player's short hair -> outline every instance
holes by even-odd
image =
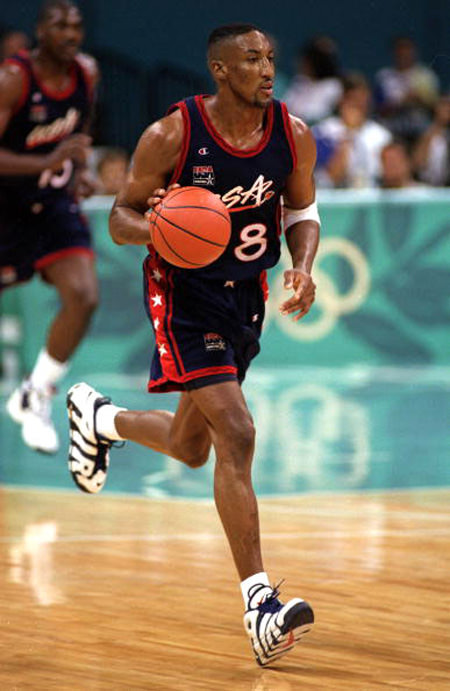
[[[56,9],[68,10],[74,8],[80,11],[76,3],[71,0],[46,0],[42,5],[39,11],[37,19],[38,24],[45,22],[49,17],[52,12]]]
[[[231,24],[223,25],[216,28],[210,33],[207,44],[207,52],[208,58],[210,57],[212,52],[218,44],[227,39],[255,31],[262,33],[265,33],[258,27],[249,23],[233,23]]]

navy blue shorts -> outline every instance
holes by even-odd
[[[46,200],[20,204],[7,202],[5,189],[0,196],[0,290],[20,282],[29,280],[36,271],[41,271],[47,266],[70,254],[79,253],[93,254],[90,233],[86,220],[80,212],[78,203],[70,196],[62,194]]]
[[[149,254],[144,263],[144,297],[146,310],[153,327],[156,344],[151,366],[148,390],[154,392],[183,391],[231,380],[242,382],[250,362],[260,351],[259,340],[264,317],[267,294],[266,274],[244,281],[230,281],[208,280],[196,276],[195,271],[178,271],[156,256]]]

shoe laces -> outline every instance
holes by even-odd
[[[282,606],[282,604],[277,597],[281,594],[279,588],[284,581],[283,579],[277,583],[279,584],[274,585],[270,593],[266,595],[263,602],[258,606],[258,610],[263,613],[276,613]]]

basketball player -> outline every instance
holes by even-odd
[[[83,35],[82,17],[77,7],[68,0],[51,0],[42,7],[37,24],[37,48],[30,53],[22,52],[4,62],[0,69],[0,290],[30,279],[36,272],[57,290],[62,306],[51,324],[45,344],[30,375],[7,401],[7,410],[12,418],[22,425],[22,435],[26,444],[40,452],[55,453],[58,449],[58,437],[51,419],[51,401],[56,385],[66,372],[69,360],[85,333],[97,301],[97,285],[89,231],[73,194],[90,192],[88,179],[84,169],[90,138],[87,133],[97,75],[96,63],[92,58],[78,53]]]
[[[118,244],[149,244],[149,229],[145,210],[158,204],[172,185],[203,185],[220,195],[232,215],[232,238],[223,256],[206,268],[191,270],[174,268],[160,258],[151,246],[144,265],[146,306],[155,332],[156,344],[149,385],[149,392],[182,391],[176,414],[163,411],[130,411],[119,407],[84,383],[73,386],[67,395],[72,437],[68,463],[76,484],[86,492],[97,492],[104,485],[109,459],[109,449],[116,440],[131,440],[171,456],[196,469],[207,461],[212,444],[216,457],[214,492],[216,504],[240,577],[245,609],[244,621],[258,664],[265,665],[283,656],[310,629],[314,618],[310,605],[298,597],[282,605],[277,587],[272,588],[262,562],[257,504],[250,477],[256,432],[240,386],[251,359],[257,354],[264,312],[265,271],[277,263],[280,255],[280,220],[281,214],[293,267],[284,273],[285,287],[293,292],[280,307],[282,314],[298,319],[306,315],[314,299],[315,287],[310,273],[320,237],[313,176],[316,144],[304,123],[288,114],[284,105],[272,99],[274,75],[273,50],[268,37],[252,25],[230,25],[214,30],[209,38],[208,63],[217,88],[214,96],[197,96],[178,103],[168,116],[148,127],[137,146],[128,180],[118,195],[110,219],[111,236]]]

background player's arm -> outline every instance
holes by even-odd
[[[292,225],[287,229],[286,237],[287,243],[292,259],[293,268],[284,272],[285,288],[294,290],[294,296],[281,305],[280,310],[282,314],[298,313],[294,317],[297,321],[308,312],[314,300],[315,286],[311,276],[311,270],[318,246],[320,228],[319,223],[313,220],[303,220]],[[289,177],[283,194],[285,207],[297,210],[304,209],[315,202],[315,186],[313,173],[316,160],[316,145],[310,130],[302,121],[290,115],[291,123],[297,155],[297,164],[296,168]]]
[[[91,134],[93,119],[94,121],[97,98],[97,90],[100,79],[100,74],[97,62],[92,56],[81,52],[77,57],[78,62],[81,66],[84,72],[85,78],[88,83],[91,97],[89,113],[81,131],[87,135]],[[75,170],[73,182],[73,193],[78,198],[88,198],[97,192],[99,188],[99,184],[94,176],[89,169],[87,164],[87,160],[77,163]]]
[[[113,239],[117,244],[128,244],[145,245],[150,242],[149,225],[145,215],[149,208],[157,204],[167,191],[163,188],[167,179],[175,168],[181,149],[183,134],[183,125],[181,113],[176,112],[152,124],[143,134],[134,153],[132,165],[125,185],[117,195],[110,217],[110,232]]]
[[[16,176],[27,175],[39,175],[44,169],[58,170],[65,159],[70,158],[75,161],[83,161],[86,154],[86,149],[90,142],[90,138],[83,134],[73,135],[67,138],[62,142],[49,154],[18,154],[1,146],[1,140],[20,100],[23,88],[23,78],[21,69],[17,66],[7,64],[0,68],[0,175]]]

